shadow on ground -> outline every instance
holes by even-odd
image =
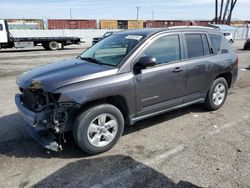
[[[161,188],[159,187],[172,188],[197,188],[199,187],[189,182],[183,181],[179,181],[177,184],[163,174],[148,166],[139,162],[128,156],[120,155],[110,156],[97,158],[93,159],[85,159],[70,163],[36,184],[34,187],[92,187],[96,188],[107,187],[122,187],[127,188],[131,187],[135,188],[144,187],[154,187]]]
[[[25,124],[21,117],[18,113],[6,116],[0,118],[0,127],[1,131],[0,136],[0,155],[13,156],[23,158],[29,157],[32,158],[80,158],[87,156],[79,149],[75,143],[71,132],[65,134],[66,142],[63,146],[63,151],[59,152],[49,152],[30,137],[26,129]],[[163,122],[167,122],[168,121],[190,113],[208,113],[199,105],[194,105],[192,106],[177,110],[167,113],[143,120],[139,122],[132,126],[127,126],[124,131],[124,135],[128,134],[145,129]]]

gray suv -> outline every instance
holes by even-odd
[[[222,33],[214,29],[198,27],[183,27],[179,28],[153,29],[129,30],[115,33],[99,42],[85,51],[75,59],[68,60],[39,67],[23,74],[16,80],[21,92],[15,96],[15,101],[19,111],[23,117],[32,136],[41,144],[47,148],[56,151],[62,149],[61,143],[64,139],[64,133],[72,130],[74,138],[78,146],[85,152],[92,155],[107,151],[115,145],[122,134],[125,125],[131,125],[140,120],[173,110],[197,103],[203,103],[208,110],[217,110],[224,104],[229,89],[236,80],[238,72],[238,59],[236,54],[231,48]]]

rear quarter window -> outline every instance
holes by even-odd
[[[3,29],[3,25],[1,23],[0,25],[0,31],[4,30]]]
[[[208,37],[204,34],[202,34],[203,49],[204,55],[207,56],[205,55],[210,55],[210,49],[209,44],[207,38]]]
[[[210,33],[209,37],[210,35],[210,39],[212,47],[214,51],[214,54],[218,54],[221,49],[221,43],[222,39],[221,36],[217,35],[211,35]]]

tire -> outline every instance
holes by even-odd
[[[231,38],[229,41],[230,46],[231,45],[233,44],[233,40]]]
[[[82,151],[90,155],[94,155],[110,150],[117,142],[121,136],[123,132],[124,128],[124,118],[122,114],[119,109],[112,105],[108,104],[101,104],[96,106],[95,106],[88,109],[78,116],[75,122],[73,129],[73,135],[76,143]]]
[[[48,43],[42,43],[42,45],[45,50],[49,50],[49,48]]]
[[[49,50],[58,50],[59,47],[58,42],[54,41],[52,41],[48,43],[48,46]]]
[[[217,78],[212,85],[209,91],[208,91],[206,99],[204,103],[206,108],[209,110],[216,110],[220,108],[224,103],[227,97],[228,91],[228,86],[227,82],[224,78],[220,77],[222,78]]]

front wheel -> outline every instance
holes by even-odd
[[[205,101],[205,105],[208,110],[216,110],[220,108],[224,103],[226,99],[228,92],[228,86],[227,81],[223,78],[217,78],[214,82],[210,89],[208,93]]]
[[[73,131],[74,138],[78,146],[85,152],[91,155],[93,155],[104,152],[112,148],[117,142],[123,132],[124,126],[124,119],[122,114],[119,109],[112,105],[108,104],[102,104],[90,108],[78,116],[74,126]]]

